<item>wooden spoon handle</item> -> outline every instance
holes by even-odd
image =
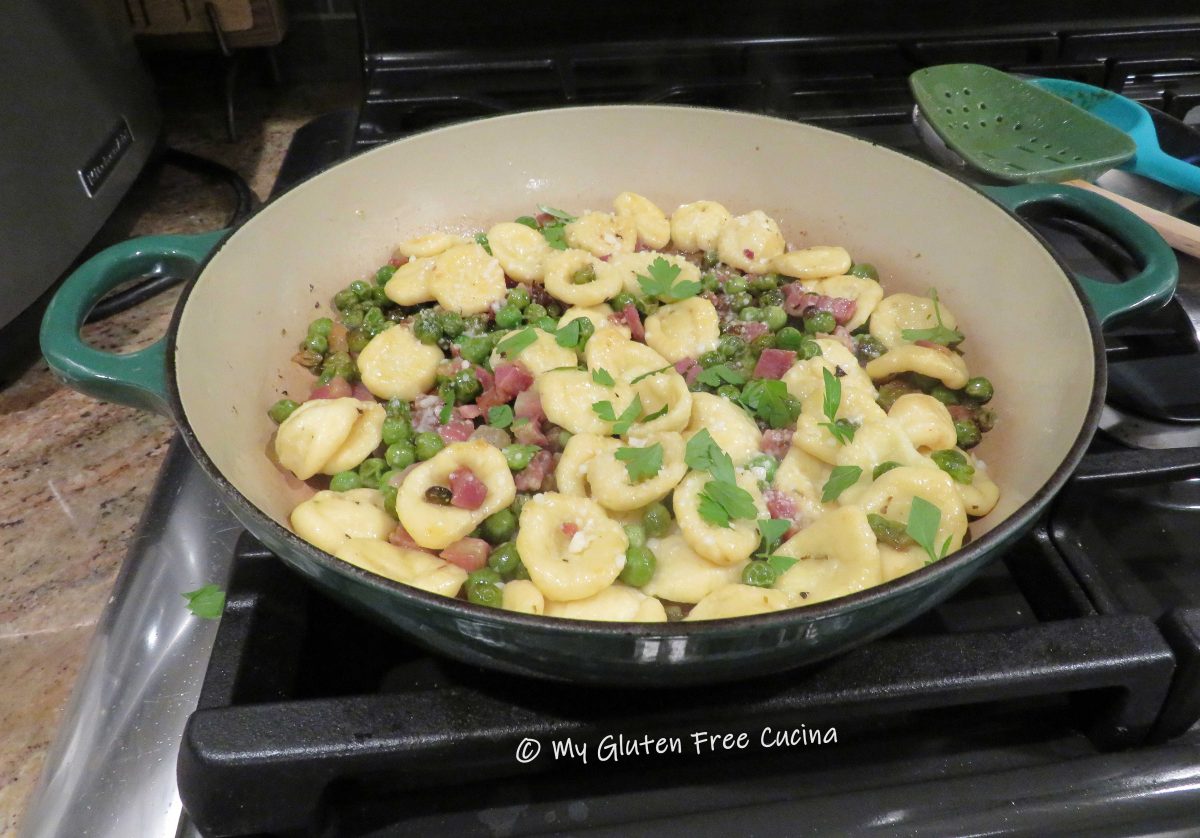
[[[1195,258],[1200,258],[1200,226],[1189,223],[1083,180],[1070,180],[1066,185],[1094,192],[1122,206],[1140,218],[1156,230],[1171,247]]]

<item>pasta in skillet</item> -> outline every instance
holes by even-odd
[[[316,490],[290,516],[296,534],[342,561],[427,592],[535,616],[630,622],[721,619],[801,607],[853,594],[940,561],[967,540],[969,520],[990,513],[1001,492],[973,451],[994,424],[991,381],[968,371],[956,318],[936,294],[887,293],[875,269],[836,244],[791,248],[777,222],[759,209],[736,215],[716,201],[696,201],[666,213],[645,196],[623,191],[607,210],[573,215],[548,207],[473,236],[436,232],[404,241],[374,276],[355,281],[333,298],[336,316],[313,320],[294,360],[317,377],[303,404],[284,397],[271,407],[276,462]]]

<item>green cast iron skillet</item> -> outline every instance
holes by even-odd
[[[1072,473],[1094,432],[1104,397],[1105,370],[1101,326],[1163,305],[1173,294],[1177,270],[1172,252],[1150,228],[1116,205],[1087,193],[1049,184],[978,190],[911,157],[841,134],[780,119],[719,110],[653,106],[613,106],[536,111],[464,123],[409,137],[338,164],[276,199],[233,231],[135,239],[98,254],[66,280],[45,315],[41,345],[54,372],[83,393],[172,416],[191,451],[245,527],[290,566],[328,594],[438,652],[481,666],[537,677],[600,684],[665,686],[739,679],[816,662],[889,632],[949,596],[1025,531]],[[880,268],[886,290],[924,294],[934,285],[964,331],[968,365],[995,382],[1000,422],[978,450],[1003,493],[995,511],[972,525],[973,542],[941,561],[876,588],[815,605],[758,616],[674,624],[605,623],[537,617],[481,607],[416,590],[342,562],[299,539],[286,525],[288,513],[312,491],[272,464],[267,455],[273,427],[264,410],[284,391],[303,399],[312,379],[289,360],[308,323],[341,287],[387,261],[397,241],[436,229],[478,229],[525,214],[539,202],[575,210],[604,209],[625,189],[644,194],[666,209],[697,199],[717,200],[737,214],[760,208],[778,220],[793,245],[838,244]],[[165,339],[140,352],[116,357],[84,345],[78,333],[88,310],[107,290],[161,262],[200,270],[183,294]],[[1071,275],[1019,215],[1049,210],[1085,219],[1120,242],[1141,266],[1137,277],[1113,285]]]

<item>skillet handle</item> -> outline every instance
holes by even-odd
[[[166,375],[166,338],[162,338],[146,348],[129,354],[119,355],[95,349],[82,340],[80,332],[91,309],[108,292],[120,285],[163,267],[179,275],[191,276],[224,235],[225,230],[195,235],[170,235],[136,238],[113,246],[93,256],[70,275],[55,293],[43,317],[40,334],[41,349],[52,371],[70,387],[98,399],[122,404],[170,416]]]
[[[1140,273],[1119,284],[1105,283],[1080,274],[1076,278],[1095,311],[1102,326],[1111,326],[1138,313],[1149,313],[1165,305],[1173,296],[1178,278],[1178,265],[1172,249],[1150,226],[1119,205],[1093,193],[1060,184],[1026,184],[1013,186],[983,186],[977,187],[993,200],[1021,217],[1033,208],[1057,210],[1060,214],[1084,220],[1122,245],[1133,256]]]

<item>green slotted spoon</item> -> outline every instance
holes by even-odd
[[[1075,179],[1091,179],[1131,159],[1137,146],[1128,135],[1082,109],[1053,94],[993,68],[975,64],[951,64],[925,68],[910,75],[909,84],[923,115],[942,140],[976,169],[996,179],[1011,182],[1059,182]]]

